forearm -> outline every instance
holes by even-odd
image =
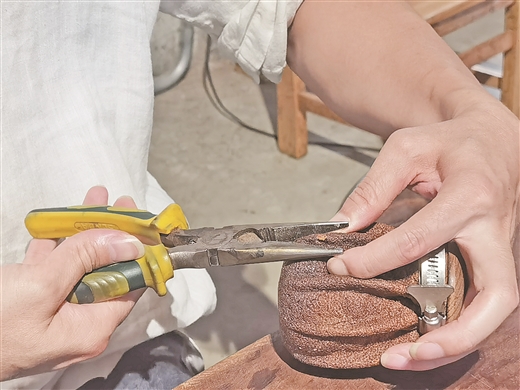
[[[306,0],[297,12],[289,34],[288,62],[291,67],[304,81],[310,90],[317,94],[331,109],[351,123],[361,128],[383,135],[387,135],[399,128],[423,125],[453,118],[456,114],[479,101],[487,101],[488,97],[471,73],[431,27],[416,14],[406,2],[382,1],[330,1]]]

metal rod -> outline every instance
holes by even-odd
[[[183,21],[182,24],[182,32],[181,43],[182,47],[181,56],[175,68],[169,74],[154,77],[154,92],[155,96],[165,92],[174,87],[184,79],[190,67],[192,56],[193,46],[194,30],[192,26]]]

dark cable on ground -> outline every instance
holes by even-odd
[[[227,108],[221,100],[216,90],[212,77],[209,65],[210,61],[211,41],[211,37],[207,35],[207,40],[203,71],[203,87],[211,103],[218,112],[229,120],[249,130],[277,140],[277,135],[268,132],[249,125],[243,121]],[[308,143],[312,145],[342,147],[346,148],[373,151],[379,151],[379,148],[356,146],[331,142],[309,141]]]

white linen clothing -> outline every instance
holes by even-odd
[[[24,2],[4,0],[2,4],[2,58],[1,90],[2,96],[1,151],[1,263],[22,262],[29,237],[23,224],[24,216],[33,208],[53,207],[79,204],[90,187],[101,184],[109,189],[111,203],[121,195],[132,195],[138,207],[157,213],[172,201],[146,169],[152,124],[153,84],[149,41],[159,6],[158,1]],[[106,351],[98,357],[62,370],[0,383],[1,389],[76,388],[92,378],[108,375],[126,349],[149,338],[188,325],[214,309],[216,301],[213,283],[205,270],[179,270],[167,284],[169,295],[159,298],[151,289],[145,293],[129,316],[115,332]],[[210,2],[190,1],[167,2],[164,10],[199,25],[218,38],[219,46],[233,55],[247,72],[257,78],[260,72],[277,81],[285,64],[287,27],[301,1],[215,1]]]
[[[296,12],[303,0],[243,0],[239,1],[203,0],[161,0],[160,10],[187,21],[199,27],[216,39],[218,49],[240,65],[242,69],[258,83],[261,74],[271,81],[276,83],[280,81],[282,71],[286,64],[287,32]]]

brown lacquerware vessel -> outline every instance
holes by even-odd
[[[419,307],[407,292],[407,287],[419,282],[418,266],[416,262],[371,279],[359,279],[328,274],[325,261],[311,260],[285,263],[282,269],[279,285],[280,332],[285,346],[294,358],[306,364],[323,368],[346,369],[371,367],[379,365],[381,354],[391,346],[401,343],[415,341],[419,336],[417,330]],[[377,223],[364,231],[345,234],[333,233],[303,237],[300,242],[326,247],[340,247],[346,250],[358,246],[364,245],[392,230],[393,226]],[[448,322],[457,318],[461,310],[464,293],[464,279],[459,259],[450,252],[448,260],[448,281],[455,289],[447,304]]]

